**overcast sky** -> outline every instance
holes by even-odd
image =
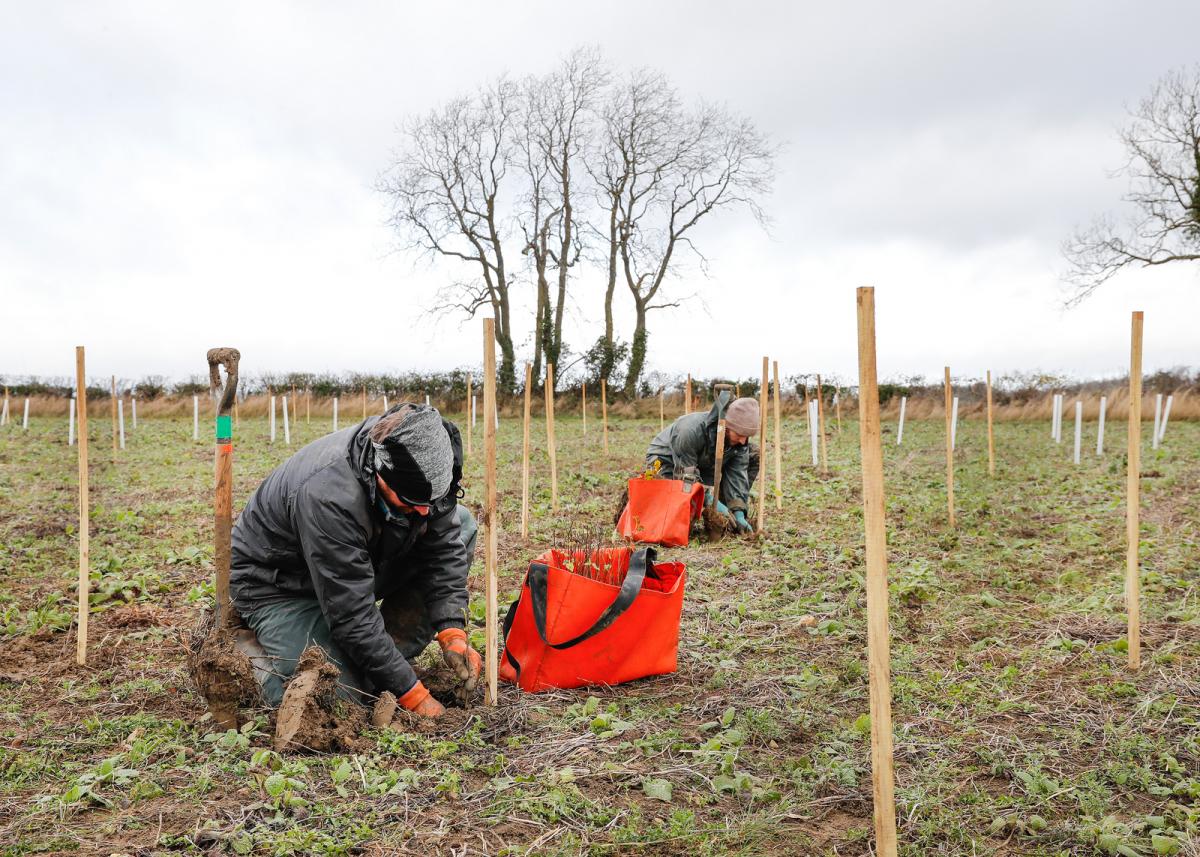
[[[1059,244],[1074,226],[1118,205],[1125,179],[1110,177],[1123,158],[1114,134],[1127,112],[1167,69],[1197,61],[1200,2],[1153,2],[704,2],[575,4],[411,3],[256,3],[6,2],[0,17],[0,376],[69,375],[77,343],[87,345],[89,374],[185,376],[203,371],[205,349],[222,344],[241,348],[244,372],[302,370],[404,371],[480,364],[480,321],[426,318],[434,290],[462,272],[398,253],[375,182],[398,142],[397,123],[506,72],[515,77],[548,71],[572,47],[594,43],[616,70],[648,65],[664,71],[687,97],[722,101],[784,144],[775,192],[764,203],[773,221],[768,233],[738,214],[712,220],[696,239],[712,261],[707,277],[688,269],[671,288],[704,298],[652,322],[649,366],[673,373],[755,375],[764,351],[779,360],[785,374],[814,370],[856,379],[854,287],[877,287],[880,375],[937,375],[947,362],[958,376],[1036,368],[1078,376],[1118,373],[1128,364],[1129,311],[1146,310],[1146,368],[1199,364],[1200,268],[1127,272],[1077,310],[1063,311]],[[588,274],[571,307],[568,341],[585,347],[599,334],[602,312],[600,275]],[[520,312],[521,360],[529,357],[529,312]],[[618,292],[627,337],[631,301]]]

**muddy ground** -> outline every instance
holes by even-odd
[[[28,435],[6,426],[0,440],[0,854],[773,854],[854,855],[870,853],[871,794],[857,424],[830,431],[828,475],[808,467],[807,426],[797,419],[786,424],[783,509],[776,512],[772,485],[764,537],[697,544],[669,553],[689,565],[678,672],[617,687],[527,695],[505,686],[498,709],[455,708],[438,724],[398,715],[399,729],[352,728],[353,741],[317,754],[274,748],[274,713],[258,709],[242,732],[219,731],[190,683],[187,664],[191,632],[211,596],[211,446],[191,440],[190,420],[142,420],[123,454],[112,454],[105,421],[92,421],[92,606],[88,664],[74,665],[75,458],[57,421],[34,419]],[[1109,424],[1110,454],[1075,467],[1042,423],[997,426],[998,474],[989,480],[982,425],[966,421],[958,427],[958,530],[945,525],[942,422],[909,422],[902,447],[885,435],[891,575],[898,818],[904,855],[1195,854],[1200,812],[1200,538],[1200,426],[1173,422],[1163,450],[1145,452],[1143,535],[1143,670],[1125,670],[1122,424]],[[658,420],[614,422],[605,459],[595,420],[585,437],[574,419],[559,425],[561,512],[550,511],[546,456],[535,455],[531,539],[519,540],[520,425],[507,419],[500,430],[502,609],[516,592],[526,564],[544,548],[606,533],[624,478],[637,473]],[[235,433],[235,508],[289,449],[267,443],[265,422],[244,420]],[[483,485],[478,445],[468,466],[467,503],[477,504]],[[473,640],[482,643],[481,560],[473,574]],[[317,437],[326,426],[300,423],[292,432],[296,443]]]

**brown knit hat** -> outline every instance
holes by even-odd
[[[747,397],[735,399],[727,408],[725,413],[726,429],[748,437],[757,435],[760,427],[760,409],[757,400]]]

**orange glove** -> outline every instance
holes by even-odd
[[[406,709],[423,717],[436,718],[442,716],[445,712],[445,708],[438,700],[434,698],[422,682],[418,681],[412,688],[398,699],[399,704]]]
[[[464,682],[465,691],[474,691],[482,670],[482,661],[479,653],[469,646],[466,632],[460,628],[450,627],[437,633],[436,638],[442,650],[445,663],[453,669],[458,678]]]

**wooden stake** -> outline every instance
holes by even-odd
[[[1127,632],[1128,652],[1128,668],[1135,671],[1140,668],[1140,569],[1138,556],[1140,539],[1140,476],[1142,381],[1143,311],[1135,311],[1132,315],[1131,337],[1130,396],[1128,432],[1127,511],[1127,554],[1125,592],[1128,622]]]
[[[766,446],[768,422],[768,400],[769,370],[770,364],[768,356],[763,356],[762,361],[762,371],[760,389],[760,451],[758,512],[757,529],[760,534],[764,531],[765,519],[767,475],[767,465]]]
[[[483,321],[484,345],[484,426],[486,490],[485,507],[485,524],[487,528],[487,537],[485,561],[486,575],[486,612],[485,616],[486,646],[487,705],[496,706],[498,698],[498,659],[497,608],[498,584],[497,580],[498,538],[496,448],[496,421],[495,320],[486,317]]]
[[[779,362],[774,360],[773,365],[774,391],[773,399],[774,407],[774,445],[776,496],[776,511],[782,511],[782,456],[781,433],[781,393],[779,375]]]
[[[814,468],[819,467],[819,456],[818,421],[816,412],[817,404],[815,400],[809,400],[807,407],[807,418],[810,437],[812,464]]]
[[[689,372],[687,379],[685,390],[685,402],[684,413],[686,414],[691,412],[692,408],[692,378]]]
[[[239,351],[231,348],[214,348],[207,352],[210,387],[216,405],[215,430],[214,545],[215,590],[219,625],[226,629],[236,628],[240,622],[230,597],[230,582],[232,513],[232,477],[233,431],[230,421],[230,409],[237,395]],[[237,728],[237,711],[213,712],[224,728]],[[221,387],[220,366],[226,369],[225,384]]]
[[[988,468],[989,476],[994,476],[995,471],[994,448],[993,421],[993,398],[991,374],[989,369],[986,374],[986,398],[987,420],[988,450]]]
[[[311,422],[311,387],[306,389],[306,425]]]
[[[110,397],[112,420],[112,440],[113,452],[116,453],[118,449],[118,429],[117,406],[117,401],[115,381],[115,375],[113,375],[111,381],[111,392]]]
[[[608,433],[607,410],[606,385],[606,381],[601,378],[602,410],[603,442],[603,450],[606,455],[608,452]]]
[[[554,365],[547,362],[545,381],[545,401],[547,432],[547,443],[551,474],[552,511],[557,512],[559,508],[558,503],[557,461],[556,454],[554,400]]]
[[[1096,456],[1103,456],[1107,397],[1101,395],[1099,407],[1098,428],[1097,435]]]
[[[79,509],[79,560],[77,590],[77,637],[76,664],[86,664],[88,629],[90,572],[89,551],[90,524],[89,519],[88,444],[85,362],[85,348],[78,345],[76,353],[78,418],[78,445]]]
[[[586,437],[587,431],[587,420],[586,397],[586,381],[583,381],[581,388],[581,403],[582,425],[582,432]],[[603,378],[601,383],[604,384]]]
[[[723,413],[719,420],[716,441],[712,506],[715,511],[717,501],[720,502],[720,492],[722,476],[724,448],[726,429],[726,423]]]
[[[521,538],[527,540],[529,533],[529,488],[530,466],[530,432],[531,412],[532,366],[527,362],[525,368],[524,408],[523,413],[523,444],[522,477]]]
[[[890,681],[890,633],[889,629],[885,507],[875,339],[874,288],[858,288],[857,294],[859,359],[859,402],[866,559],[866,588],[868,619],[869,690],[872,749],[873,811],[877,853],[881,857],[895,857],[897,849],[894,789],[894,771]]]
[[[950,369],[947,365],[944,371],[944,396],[947,485],[948,518],[951,529],[956,528],[956,521],[954,497],[954,462],[952,412],[952,393]]]
[[[823,399],[821,375],[817,374],[817,407],[818,427],[820,442],[820,466],[822,474],[828,472],[826,433],[824,428]]]

